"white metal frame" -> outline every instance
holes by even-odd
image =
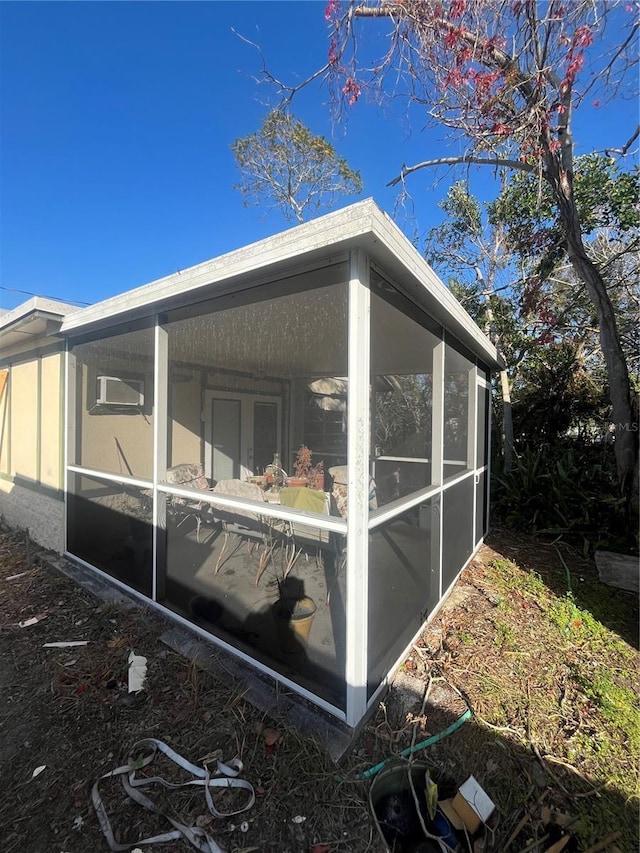
[[[349,388],[347,442],[349,509],[347,522],[346,647],[346,722],[354,727],[366,713],[368,664],[367,655],[368,615],[368,546],[369,478],[370,398],[370,321],[369,258],[360,250],[353,250],[350,257],[348,359]]]
[[[170,494],[191,499],[194,492],[166,483],[168,424],[168,331],[161,314],[156,316],[154,336],[154,378],[153,473],[151,481],[82,467],[75,456],[76,360],[68,347],[65,360],[65,548],[65,554],[146,603],[149,599],[117,579],[68,552],[67,525],[69,477],[75,473],[101,480],[153,490],[153,574],[151,606],[271,677],[355,728],[386,687],[384,681],[367,701],[368,657],[368,584],[369,532],[409,509],[434,499],[439,501],[438,526],[438,604],[428,618],[435,616],[447,591],[442,589],[443,529],[442,494],[463,480],[485,473],[489,490],[490,458],[478,468],[477,449],[477,386],[490,387],[474,366],[469,375],[468,469],[444,482],[443,438],[444,434],[444,384],[445,328],[433,352],[432,464],[432,485],[376,510],[369,511],[369,447],[371,431],[370,382],[370,301],[369,278],[372,259],[362,248],[349,248],[348,371],[349,380],[348,437],[347,441],[349,510],[347,521],[331,516],[312,516],[290,508],[266,503],[259,510],[265,516],[292,521],[302,520],[319,528],[347,536],[346,585],[346,703],[344,711],[159,603],[164,579],[157,574],[163,560],[166,499]],[[387,222],[376,216],[376,228],[408,269],[417,275],[421,266]],[[201,493],[201,500],[255,512],[255,503],[231,497]],[[474,542],[477,497],[474,489],[472,524],[474,547],[470,560],[489,529],[488,519],[479,542]],[[279,397],[266,394],[251,398],[283,404]],[[243,397],[242,392],[227,394],[210,389],[209,396]],[[194,290],[203,272],[198,268],[187,290]],[[491,408],[489,404],[488,431],[488,457],[491,451]],[[387,675],[391,676],[411,645],[410,642]],[[449,309],[449,294],[440,295],[442,305]],[[459,306],[455,307],[456,322],[462,324]],[[77,321],[70,320],[69,329],[77,328]],[[490,350],[486,344],[478,350],[486,354]]]

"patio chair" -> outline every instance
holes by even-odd
[[[176,526],[179,527],[190,518],[194,519],[196,523],[196,539],[199,543],[200,529],[203,521],[214,521],[210,506],[207,502],[200,500],[195,497],[192,499],[171,495],[167,498],[167,511],[169,516],[178,521]],[[189,489],[209,491],[211,487],[209,480],[205,476],[203,466],[199,463],[181,463],[167,469],[166,476],[166,483]]]
[[[256,586],[271,557],[276,544],[271,523],[261,513],[219,504],[211,504],[211,510],[216,519],[221,523],[224,536],[222,548],[218,556],[215,568],[216,575],[229,559],[235,555],[244,544],[248,544],[251,552],[257,542],[261,550],[255,582]],[[236,479],[217,481],[212,493],[265,504],[266,499],[263,491],[258,485]],[[232,543],[231,551],[227,552],[227,548]]]
[[[339,553],[338,540],[337,536],[326,530],[318,528],[311,524],[296,520],[289,523],[289,534],[291,539],[286,566],[285,579],[304,550],[315,549],[316,565],[321,566],[323,562],[323,553],[329,554],[336,569],[334,580],[328,585],[327,594],[327,605],[329,602],[331,587],[338,574]],[[280,496],[281,504],[310,513],[327,515],[338,514],[337,508],[331,494],[302,487],[289,487],[281,491]]]

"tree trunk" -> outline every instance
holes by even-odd
[[[513,427],[512,408],[510,392],[510,383],[507,369],[500,371],[500,378],[503,406],[503,422],[501,438],[503,457],[503,469],[506,474],[513,470]],[[482,297],[485,303],[487,322],[485,326],[485,333],[492,340],[500,358],[504,359],[500,337],[495,327],[495,319],[490,300],[491,291],[487,289],[481,267],[476,263],[474,269],[476,277],[481,286]]]
[[[512,409],[510,393],[510,384],[508,374],[506,370],[501,370],[500,376],[503,404],[503,458],[504,472],[507,473],[513,470],[513,428]]]
[[[615,428],[614,450],[621,494],[631,501],[634,480],[638,477],[636,470],[638,462],[637,431],[638,425],[634,417],[631,399],[628,369],[620,342],[613,306],[609,297],[603,277],[598,269],[587,256],[583,243],[579,218],[569,177],[559,175],[554,188],[567,243],[568,257],[576,274],[584,284],[596,311],[599,325],[600,343],[606,367],[611,405],[611,419]]]

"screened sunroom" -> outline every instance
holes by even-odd
[[[355,728],[379,696],[389,676],[481,542],[487,528],[490,370],[497,366],[496,351],[390,219],[370,199],[76,313],[66,319],[62,331],[67,337],[66,553],[145,598]]]

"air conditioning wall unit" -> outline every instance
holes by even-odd
[[[101,405],[123,407],[142,407],[144,403],[144,382],[141,380],[110,376],[98,375],[97,380],[96,405]]]

